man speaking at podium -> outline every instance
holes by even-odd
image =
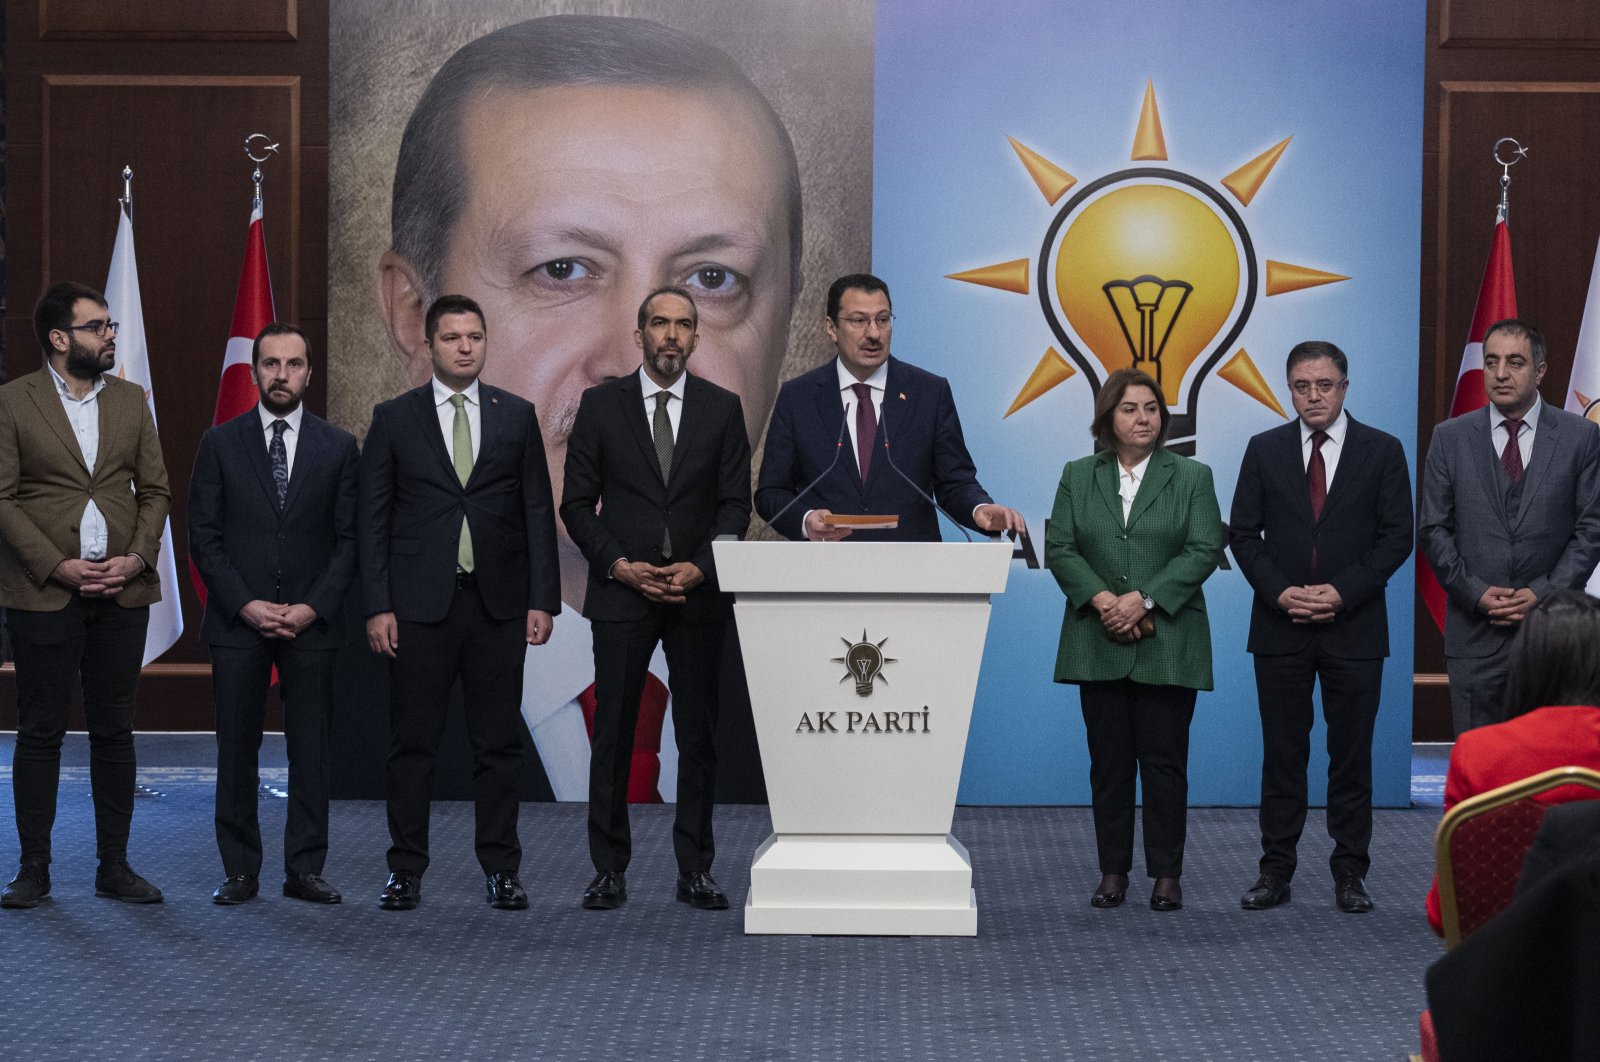
[[[860,540],[939,541],[935,503],[953,521],[984,533],[1024,532],[1022,514],[994,502],[977,481],[974,464],[967,450],[948,380],[889,356],[894,316],[887,284],[871,274],[849,274],[830,285],[824,326],[839,358],[783,385],[776,402],[766,440],[755,501],[758,514],[786,538],[828,542],[854,535]],[[855,529],[828,521],[833,516],[898,516],[895,528]]]

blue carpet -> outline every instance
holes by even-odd
[[[1333,908],[1320,811],[1311,815],[1291,905],[1265,913],[1240,912],[1236,902],[1255,874],[1254,810],[1192,810],[1182,913],[1157,915],[1144,906],[1149,883],[1136,877],[1128,907],[1101,913],[1085,902],[1096,879],[1090,812],[1079,808],[961,808],[955,831],[972,852],[980,911],[977,939],[743,937],[739,911],[701,913],[674,902],[669,807],[636,808],[629,902],[616,913],[583,912],[576,901],[589,876],[581,806],[524,804],[521,821],[529,912],[491,911],[471,851],[471,807],[444,803],[434,809],[434,858],[417,912],[379,911],[386,832],[380,803],[336,802],[327,878],[346,893],[343,907],[321,908],[284,899],[268,876],[260,900],[236,909],[212,906],[208,894],[221,878],[211,831],[211,785],[200,763],[145,768],[141,779],[164,795],[139,800],[132,844],[133,865],[167,892],[167,904],[143,909],[94,898],[89,787],[70,768],[62,787],[52,901],[33,911],[0,911],[0,948],[11,985],[0,1054],[8,1058],[449,1059],[502,1054],[541,1059],[1397,1059],[1415,1048],[1424,969],[1443,950],[1421,917],[1436,810],[1379,811],[1369,885],[1379,905],[1371,916],[1345,916]],[[751,852],[770,828],[764,807],[718,809],[719,881],[742,904]],[[0,805],[0,869],[15,866],[16,843],[8,793]],[[273,868],[285,802],[264,797],[261,811]]]

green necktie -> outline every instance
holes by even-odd
[[[473,465],[471,429],[465,408],[466,396],[458,393],[451,396],[450,401],[454,407],[452,438],[453,465],[460,482],[464,487],[470,477]],[[474,557],[469,525],[464,513],[458,549],[458,567],[465,572],[472,572],[474,567]]]

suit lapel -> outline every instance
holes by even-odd
[[[412,391],[411,407],[416,429],[424,446],[442,466],[451,482],[458,482],[450,452],[445,443],[434,398],[432,381]],[[479,451],[481,456],[483,449],[481,441]]]
[[[1117,526],[1124,527],[1123,515],[1119,488],[1120,466],[1114,451],[1103,451],[1100,459],[1096,464],[1094,478],[1098,494]]]
[[[1131,528],[1150,507],[1155,499],[1166,487],[1173,477],[1175,469],[1175,460],[1170,453],[1163,449],[1154,452],[1146,469],[1145,477],[1139,484],[1129,515],[1127,526]]]
[[[656,481],[665,484],[661,475],[660,464],[654,443],[653,410],[653,398],[650,408],[645,405],[644,385],[637,371],[623,379],[617,393],[623,422],[628,426],[628,432],[640,449],[646,467],[650,469]]]
[[[1325,499],[1321,519],[1325,520],[1329,514],[1349,492],[1348,485],[1364,466],[1366,456],[1365,435],[1357,421],[1347,415],[1345,437],[1340,451],[1338,467]],[[1307,504],[1309,509],[1309,491],[1307,491]]]
[[[1488,509],[1494,512],[1499,520],[1509,528],[1497,470],[1498,459],[1495,453],[1490,426],[1489,406],[1470,414],[1472,463],[1477,466]]]
[[[838,372],[835,359],[818,371],[816,391],[814,397],[819,416],[818,424],[834,426],[839,425],[844,414],[843,402],[838,384]],[[829,479],[841,478],[847,481],[865,498],[865,486],[859,473],[859,466],[854,453],[839,455],[839,468]],[[824,445],[830,445],[836,440],[827,440]],[[849,442],[848,428],[844,437]]]
[[[1300,421],[1297,419],[1281,429],[1278,439],[1278,458],[1280,473],[1284,477],[1288,494],[1297,499],[1296,505],[1308,525],[1315,523],[1310,505],[1309,484],[1304,455]]]
[[[239,443],[244,449],[248,463],[255,473],[270,506],[277,511],[276,487],[272,474],[265,432],[261,425],[258,409],[253,407],[235,427],[239,437]],[[297,463],[305,458],[305,448],[297,448]],[[295,477],[291,476],[290,489],[293,490]],[[302,425],[306,422],[303,416]]]
[[[48,367],[44,367],[31,377],[31,396],[44,421],[52,430],[69,453],[87,473],[87,464],[55,387],[55,382]]]
[[[480,405],[479,430],[481,434],[477,455],[467,486],[471,486],[478,477],[487,457],[501,445],[508,432],[505,410],[500,401],[500,393],[498,389],[485,385],[480,380],[478,396]]]
[[[702,431],[705,421],[704,395],[698,388],[699,381],[685,374],[684,402],[680,411],[679,424],[675,440],[671,469],[672,473],[671,481],[678,480],[684,462],[682,458],[689,452],[689,445],[695,436]]]
[[[890,459],[885,456],[885,440],[891,448],[894,442],[905,438],[908,425],[917,423],[918,407],[923,395],[901,369],[899,363],[892,358],[888,362],[888,371],[885,378],[885,391],[872,445],[869,472],[863,489],[870,494],[880,477],[894,472],[884,470]]]
[[[324,423],[307,411],[302,413],[299,437],[280,520],[286,517],[301,493],[303,483],[315,470],[321,460]],[[270,482],[270,462],[267,462],[267,474]],[[276,502],[275,484],[271,495]],[[264,446],[257,445],[256,450],[265,450]],[[264,441],[264,435],[260,435],[257,442]]]
[[[1556,418],[1551,415],[1551,407],[1542,408],[1538,428],[1535,434],[1530,459],[1522,480],[1522,491],[1516,518],[1518,525],[1527,514],[1533,497],[1540,489],[1545,479],[1555,451],[1558,446],[1560,428]]]

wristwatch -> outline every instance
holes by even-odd
[[[1143,606],[1146,611],[1152,611],[1155,607],[1155,601],[1146,592],[1139,590],[1138,592],[1142,598]]]

